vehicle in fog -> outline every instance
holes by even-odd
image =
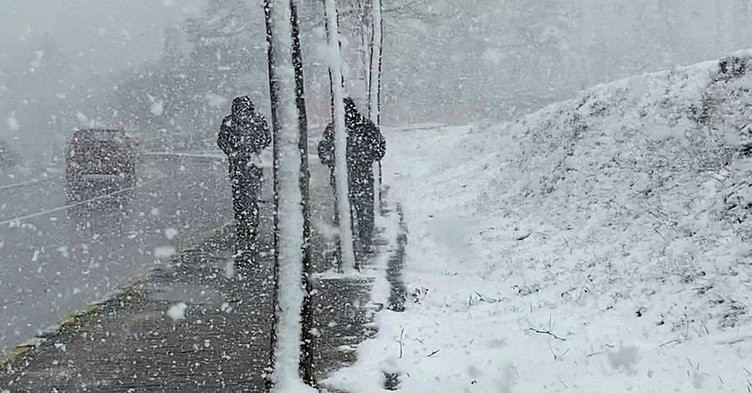
[[[69,201],[78,201],[130,188],[136,185],[136,150],[133,142],[122,129],[108,129],[90,128],[77,130],[68,143],[65,158],[66,195]]]

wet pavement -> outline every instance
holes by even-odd
[[[269,356],[272,315],[271,303],[272,235],[272,205],[262,203],[261,250],[258,268],[241,280],[231,274],[232,256],[235,242],[232,225],[210,233],[203,232],[203,241],[193,240],[174,245],[180,254],[167,265],[165,261],[148,275],[122,288],[116,296],[65,322],[59,330],[48,335],[39,347],[17,348],[15,360],[6,364],[5,373],[0,375],[0,387],[16,391],[229,391],[263,391],[265,370]],[[315,375],[320,381],[330,372],[355,361],[355,351],[359,343],[377,332],[372,322],[373,307],[369,305],[371,278],[327,278],[315,280],[316,295],[314,301],[316,338],[314,342]],[[333,212],[326,170],[313,160],[311,185],[313,236],[311,243],[314,267],[317,272],[329,271],[333,266],[333,240],[327,236]],[[229,216],[229,202],[222,194],[216,207]],[[215,179],[214,192],[223,193],[224,179]],[[164,223],[157,218],[150,227],[163,233]],[[267,180],[264,199],[269,199],[271,182]],[[152,254],[143,268],[154,268]],[[133,269],[125,278],[140,276]],[[219,216],[214,224],[220,227],[224,217]],[[114,289],[119,284],[113,279],[108,279]],[[381,238],[378,243],[384,246],[390,241]],[[212,216],[206,210],[201,215]]]
[[[138,169],[139,185],[133,189],[73,205],[65,200],[62,177],[50,177],[38,182],[0,189],[0,349],[20,344],[64,316],[90,303],[104,298],[128,279],[142,275],[154,267],[164,263],[175,250],[206,236],[207,232],[222,226],[232,218],[225,165],[221,160],[184,159],[177,157],[151,157],[140,161]]]
[[[10,366],[5,375],[0,377],[0,386],[15,391],[94,391],[133,392],[150,391],[262,391],[264,386],[263,370],[267,363],[270,342],[271,302],[269,295],[270,256],[264,258],[262,267],[256,275],[245,281],[226,277],[226,262],[231,261],[232,235],[226,231],[218,231],[213,237],[181,255],[180,262],[173,267],[158,270],[142,281],[126,288],[115,298],[70,321],[57,333],[51,335],[43,345],[31,351]]]

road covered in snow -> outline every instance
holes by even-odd
[[[62,176],[53,176],[27,181],[19,180],[0,188],[0,348],[18,345],[65,316],[92,302],[106,297],[126,281],[144,274],[154,267],[164,263],[176,252],[232,219],[230,195],[225,162],[211,155],[151,154],[141,158],[137,172],[140,180],[135,188],[74,204],[66,203]]]

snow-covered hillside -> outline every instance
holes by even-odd
[[[691,392],[748,392],[752,387],[752,137],[752,61],[744,57],[739,61],[713,62],[627,79],[590,89],[574,100],[555,104],[518,121],[490,127],[473,126],[387,133],[390,151],[383,171],[396,199],[403,202],[409,233],[405,278],[411,296],[405,313],[380,312],[377,316],[380,334],[360,347],[359,364],[334,376],[331,381],[354,392],[373,392],[384,370],[399,370],[403,392]]]

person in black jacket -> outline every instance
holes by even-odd
[[[361,247],[355,247],[362,252],[367,251],[370,247],[373,235],[374,221],[374,187],[373,164],[384,157],[386,150],[386,143],[378,127],[359,113],[353,100],[347,96],[344,100],[345,110],[345,124],[347,135],[347,151],[346,155],[349,184],[349,194],[353,215],[353,233]],[[332,179],[332,186],[334,184],[335,147],[334,142],[334,124],[329,124],[325,130],[323,138],[318,146],[318,154],[322,163],[330,168]]]
[[[263,171],[261,167],[260,152],[271,144],[271,134],[266,121],[263,116],[254,112],[254,107],[250,97],[242,96],[233,100],[231,114],[223,119],[218,135],[217,144],[228,157],[229,165],[229,174],[232,186],[232,193],[234,213],[237,226],[237,238],[244,246],[240,252],[255,248],[256,232],[259,220],[258,198],[260,194],[263,178]]]

